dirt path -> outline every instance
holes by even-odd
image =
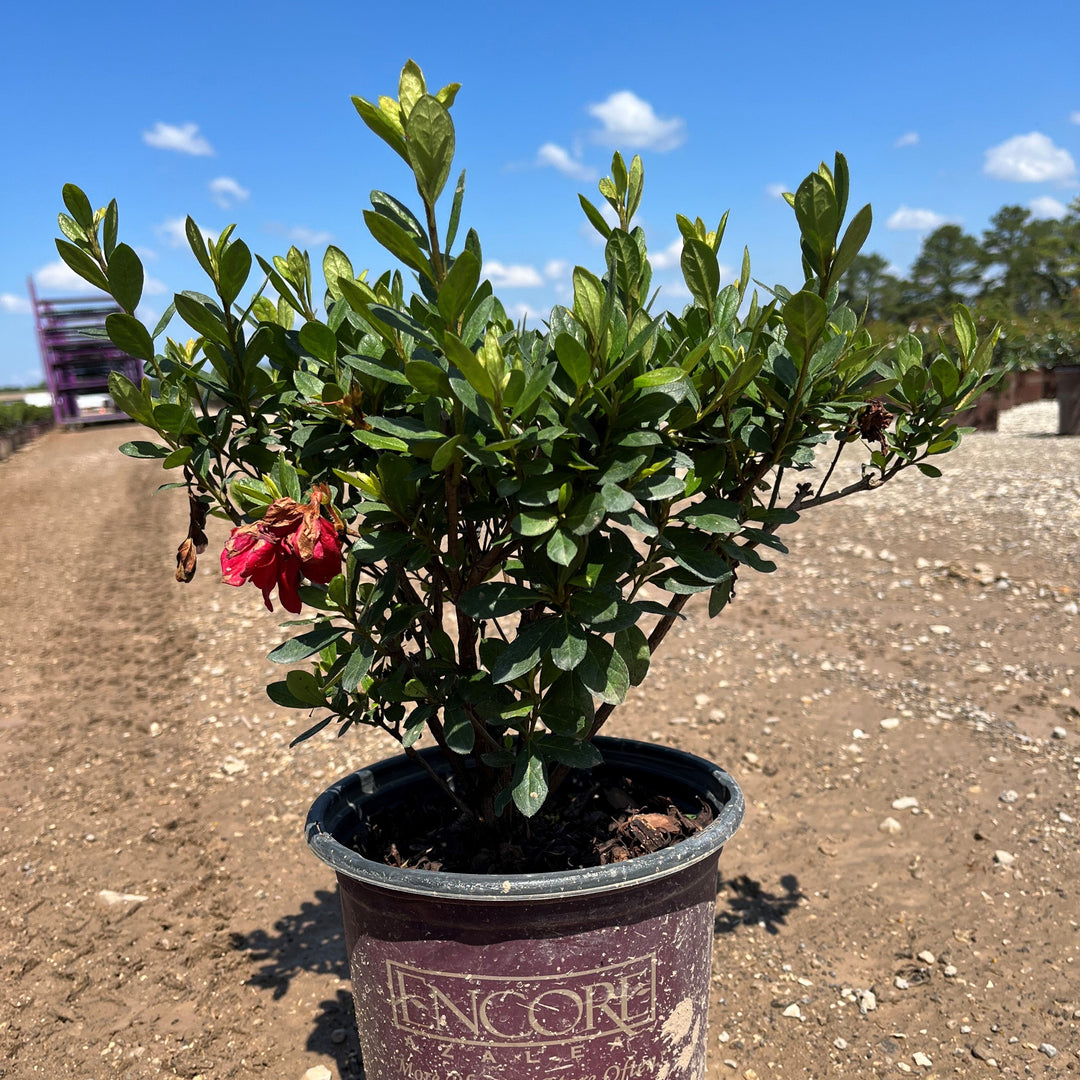
[[[1004,434],[970,439],[937,484],[914,482],[892,496],[832,507],[797,526],[777,575],[744,582],[729,617],[709,625],[696,610],[617,719],[615,731],[674,743],[719,760],[744,783],[748,818],[722,857],[708,1077],[1075,1075],[1080,1068],[1080,678],[1080,489],[1080,442]],[[369,734],[319,737],[290,752],[297,721],[269,704],[261,690],[279,629],[254,592],[221,586],[215,563],[221,528],[190,587],[172,582],[172,551],[185,530],[183,499],[155,490],[160,470],[115,454],[127,428],[49,434],[0,465],[0,1077],[84,1080],[261,1076],[298,1080],[315,1065],[349,1080],[360,1076],[332,877],[303,848],[300,828],[310,800],[333,778],[389,749]]]

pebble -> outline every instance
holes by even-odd
[[[900,976],[897,976],[894,980],[894,984],[897,989],[906,990],[910,988],[910,983],[907,979]]]
[[[880,727],[885,730],[894,730],[900,726],[900,719],[895,717],[891,717],[880,720]]]
[[[237,775],[246,772],[248,767],[246,762],[231,755],[226,757],[221,766],[221,771],[225,774],[229,776]]]
[[[917,959],[928,965],[933,965],[937,961],[934,953],[928,950],[922,950],[917,955]]]
[[[976,1044],[971,1048],[971,1052],[974,1057],[985,1062],[993,1067],[997,1067],[997,1061],[992,1055],[991,1049],[980,1044]]]
[[[332,1074],[326,1066],[322,1065],[317,1065],[307,1070],[303,1075],[302,1080],[332,1080]]]
[[[1067,738],[1068,732],[1064,727],[1058,726],[1052,730],[1052,738],[1061,740]]]
[[[845,1050],[849,1047],[847,1041],[841,1037],[837,1037],[833,1042],[834,1047],[840,1050]]]
[[[785,1017],[794,1018],[802,1020],[803,1016],[802,1012],[798,1004],[792,1004],[783,1010],[782,1015]]]
[[[345,1042],[347,1038],[347,1032],[345,1028],[334,1028],[330,1034],[330,1039],[333,1044],[341,1044]]]
[[[924,1068],[931,1068],[933,1065],[933,1061],[929,1056],[922,1052],[915,1052],[912,1056],[915,1064]]]
[[[906,796],[898,798],[892,802],[892,809],[897,810],[913,809],[919,806],[919,801],[916,797],[910,796]]]
[[[879,831],[885,832],[891,835],[896,835],[902,831],[902,826],[896,819],[890,816],[885,818],[878,826]]]
[[[159,723],[155,721],[149,725],[149,733],[151,737],[155,738],[161,735],[163,729]]]
[[[1080,606],[1074,601],[1070,601],[1064,605],[1062,609],[1065,614],[1073,616],[1080,614]]]
[[[861,1012],[865,1013],[876,1010],[877,1006],[877,1000],[875,994],[870,990],[859,990],[857,993],[857,998]]]
[[[994,854],[994,859],[996,863],[1004,867],[1011,867],[1015,862],[1015,856],[1009,852],[1001,849],[997,849]]]
[[[1049,1058],[1053,1058],[1057,1055],[1058,1051],[1056,1047],[1049,1043],[1043,1042],[1039,1048],[1040,1052],[1047,1056]]]
[[[934,634],[939,636],[943,636],[951,634],[951,627],[943,624],[936,624],[929,627],[930,631]]]
[[[958,969],[955,965],[949,964],[944,966],[943,971],[943,975],[950,978],[955,977],[958,973]]]
[[[149,898],[145,895],[126,893],[119,892],[107,889],[99,890],[97,895],[99,900],[108,905],[113,906],[117,906],[121,904],[128,904],[141,903]]]
[[[1009,789],[1002,792],[998,797],[1000,802],[1008,804],[1012,804],[1017,802],[1019,798],[1019,794],[1015,790]]]
[[[1068,824],[1074,823],[1074,818],[1066,812],[1062,811],[1058,815],[1058,819],[1061,823]]]

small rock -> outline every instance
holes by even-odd
[[[1052,730],[1051,734],[1054,739],[1062,740],[1067,738],[1068,733],[1065,727],[1057,726]]]
[[[897,989],[906,990],[910,988],[910,983],[907,979],[900,976],[897,976],[894,980],[894,984]]]
[[[1015,856],[1009,852],[1001,849],[997,849],[994,854],[994,859],[996,863],[1004,867],[1011,867],[1015,862]]]
[[[1039,1048],[1040,1052],[1047,1056],[1049,1058],[1053,1058],[1059,1053],[1056,1047],[1049,1043],[1043,1042]]]
[[[163,729],[159,723],[155,721],[149,725],[149,732],[150,736],[155,738],[161,735]]]
[[[221,771],[225,774],[229,776],[237,775],[246,772],[248,767],[246,762],[231,755],[226,757],[221,766]]]
[[[915,1064],[924,1068],[931,1068],[933,1064],[932,1060],[929,1056],[922,1052],[915,1052],[912,1056]]]
[[[918,807],[919,801],[916,797],[910,796],[904,796],[893,801],[892,806],[893,810],[901,810],[912,809]]]
[[[891,835],[895,835],[901,832],[902,828],[901,824],[894,818],[890,816],[884,819],[878,826],[879,831],[887,833]]]
[[[1058,814],[1058,819],[1061,823],[1070,824],[1074,823],[1073,817],[1066,812],[1060,811]]]
[[[1073,616],[1080,614],[1080,607],[1075,601],[1071,601],[1063,605],[1062,611],[1066,614]]]
[[[130,904],[141,903],[149,898],[145,895],[118,892],[107,889],[103,889],[97,895],[99,900],[110,906],[117,906],[123,904]]]
[[[757,765],[760,760],[759,756],[751,751],[748,751],[743,754],[743,760],[748,764],[753,765]]]
[[[860,1010],[864,1014],[877,1009],[877,1002],[875,994],[870,990],[859,990],[857,993],[857,998]]]
[[[695,704],[699,709],[711,703],[712,699],[710,695],[702,693],[697,693],[694,698]]]
[[[330,1034],[330,1039],[333,1044],[341,1044],[345,1042],[347,1037],[347,1032],[345,1028],[334,1028]]]
[[[949,964],[944,966],[943,971],[943,975],[950,978],[955,977],[958,973],[958,969],[955,965]]]
[[[837,1037],[833,1042],[834,1047],[840,1050],[845,1050],[849,1047],[847,1041],[841,1037]]]
[[[782,1015],[785,1017],[803,1019],[803,1015],[798,1004],[792,1004],[783,1010]]]
[[[991,1049],[981,1044],[976,1044],[971,1048],[971,1052],[974,1057],[985,1062],[993,1067],[997,1067],[997,1061],[992,1055]]]
[[[1017,802],[1019,798],[1019,794],[1015,790],[1009,789],[1002,792],[998,797],[1000,802],[1008,804],[1012,804]]]
[[[922,950],[917,955],[917,959],[928,965],[932,965],[936,963],[936,958],[934,953],[928,950]]]
[[[332,1074],[326,1066],[322,1065],[317,1065],[307,1070],[303,1075],[302,1080],[332,1080]]]
[[[899,718],[895,717],[891,717],[880,720],[880,727],[884,730],[894,730],[899,727],[901,722]]]
[[[951,635],[951,627],[943,624],[936,624],[929,627],[930,631],[934,634],[940,636]]]

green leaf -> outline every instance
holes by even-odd
[[[445,240],[445,250],[450,253],[456,238],[465,188],[466,172],[463,168],[460,174],[455,189]],[[443,104],[449,106],[449,102],[443,100]]]
[[[354,95],[351,99],[357,111],[367,126],[408,163],[409,159],[404,138],[399,130],[379,108],[371,103]]]
[[[154,359],[154,348],[152,338],[142,323],[131,314],[113,312],[106,317],[106,331],[111,342],[122,351],[147,363]]]
[[[559,364],[573,382],[575,388],[579,390],[587,381],[592,368],[592,360],[583,346],[571,335],[565,332],[558,335],[555,342],[555,349]]]
[[[286,687],[291,695],[306,705],[316,707],[325,706],[326,700],[319,681],[309,670],[293,670],[286,675]]]
[[[185,292],[174,295],[174,301],[177,311],[183,320],[197,333],[225,347],[230,347],[229,336],[223,321],[223,313],[206,297],[198,293]]]
[[[588,641],[587,656],[579,667],[578,672],[585,685],[604,703],[615,705],[622,703],[630,687],[630,678],[627,666],[621,655],[603,638],[590,634]]]
[[[430,262],[411,235],[401,226],[387,217],[373,210],[364,210],[363,215],[366,224],[373,237],[383,246],[409,267],[423,274],[434,284],[435,272]]]
[[[568,672],[573,670],[584,660],[587,650],[587,641],[585,633],[579,626],[564,624],[566,636],[557,644],[553,645],[550,655],[553,662],[560,670]]]
[[[513,530],[523,536],[533,537],[545,535],[558,524],[558,516],[548,509],[522,511],[511,520],[511,526]]]
[[[857,213],[848,226],[836,253],[829,275],[829,283],[836,283],[852,264],[869,235],[872,223],[872,208],[868,203]]]
[[[441,194],[452,164],[455,148],[454,126],[448,111],[434,96],[424,95],[417,100],[405,120],[406,144],[408,159],[415,175],[418,190],[428,206],[433,207]]]
[[[451,706],[446,708],[444,712],[443,732],[446,744],[453,751],[460,754],[466,754],[472,751],[475,743],[475,730],[464,708]]]
[[[589,220],[605,240],[609,238],[612,232],[612,227],[607,222],[600,211],[583,195],[579,194],[579,199],[581,206]]]
[[[706,499],[682,510],[675,516],[680,520],[710,533],[728,535],[737,532],[739,528],[739,506],[735,503],[714,499]]]
[[[929,477],[934,478],[940,477],[942,474],[941,470],[934,466],[924,463],[918,463],[917,466],[920,472]]]
[[[316,653],[320,652],[327,646],[343,637],[347,632],[346,628],[335,627],[327,622],[278,646],[268,654],[268,659],[275,663],[284,664],[296,663]]]
[[[463,460],[462,456],[459,452],[459,447],[468,438],[463,434],[458,434],[443,441],[435,451],[430,460],[430,467],[433,472],[442,472],[456,461]]]
[[[128,313],[133,313],[141,299],[144,279],[142,263],[135,251],[126,244],[122,243],[116,246],[108,263],[108,273],[109,291],[120,306]]]
[[[402,112],[407,116],[420,98],[427,93],[425,80],[419,66],[413,60],[409,59],[402,68],[399,80],[399,101]]]
[[[324,254],[322,266],[327,288],[336,301],[343,295],[337,279],[344,276],[351,280],[355,277],[352,265],[345,253],[335,246],[330,244]]]
[[[374,653],[374,646],[368,638],[362,638],[350,655],[341,676],[341,688],[348,693],[353,693],[356,689],[360,682],[370,669]]]
[[[313,356],[327,364],[332,364],[336,356],[337,350],[337,339],[333,330],[325,324],[317,321],[307,321],[301,327],[298,337],[301,347]]]
[[[226,248],[219,261],[218,291],[224,305],[228,307],[236,300],[247,281],[252,263],[252,256],[246,244],[240,240],[236,240]]]
[[[476,586],[462,594],[459,599],[457,606],[467,616],[478,619],[489,619],[516,613],[544,601],[545,597],[537,592],[508,582],[491,582]]]
[[[630,685],[636,686],[642,683],[649,669],[651,656],[647,638],[641,629],[635,625],[619,631],[614,636],[614,647],[623,660],[627,668]]]
[[[92,207],[85,193],[76,185],[69,183],[63,185],[62,196],[64,203],[77,223],[89,234],[94,228],[94,216]]]
[[[957,305],[953,315],[953,326],[964,359],[970,359],[975,350],[977,339],[975,324],[967,308],[963,305]]]
[[[594,745],[590,742],[561,735],[545,735],[539,742],[537,749],[545,761],[556,761],[573,768],[586,770],[594,768],[603,763],[603,757]]]
[[[606,295],[606,291],[600,280],[585,268],[578,266],[573,271],[573,288],[574,292],[573,311],[574,315],[585,328],[592,342],[599,343],[605,329],[603,315]]]
[[[119,409],[138,422],[149,427],[154,427],[153,412],[148,389],[144,379],[143,388],[137,388],[124,374],[114,371],[109,374],[109,388],[110,396]]]
[[[463,250],[454,261],[438,293],[438,308],[449,326],[454,326],[462,315],[475,293],[480,279],[481,265],[471,251]]]
[[[561,621],[553,617],[545,617],[526,626],[497,657],[490,671],[493,682],[499,684],[512,681],[536,667],[547,652],[552,641],[561,628]]]
[[[515,770],[514,783],[512,790],[512,796],[515,805],[524,817],[530,818],[538,812],[547,796],[548,790],[544,761],[532,752],[528,752],[518,759],[518,766]]]
[[[293,694],[289,689],[286,681],[278,681],[266,685],[266,692],[271,701],[282,707],[289,708],[309,708],[310,704]]]
[[[110,289],[109,283],[105,275],[91,256],[80,248],[64,240],[57,238],[54,242],[59,254],[68,267],[79,276],[102,291],[108,293]]]
[[[684,241],[680,262],[684,279],[696,302],[711,312],[720,288],[720,271],[716,254],[707,243],[695,237]]]
[[[783,306],[782,314],[787,333],[785,344],[797,365],[801,367],[811,354],[826,325],[827,309],[825,302],[815,293],[805,290],[792,295]]]
[[[118,447],[121,453],[132,458],[145,459],[160,459],[168,457],[170,453],[170,447],[146,441],[129,441]]]
[[[185,234],[192,251],[203,270],[210,278],[214,279],[214,270],[207,249],[205,240],[194,219],[189,214],[185,220]]]
[[[836,197],[832,187],[819,173],[811,173],[802,183],[795,194],[793,205],[804,243],[812,251],[811,268],[819,275],[824,273],[826,263],[831,258],[840,221]]]
[[[450,398],[452,394],[451,384],[448,376],[441,368],[427,360],[414,359],[406,362],[404,369],[405,376],[410,385],[425,395],[446,398]]]
[[[563,566],[571,566],[582,545],[579,541],[561,530],[557,529],[551,536],[545,548],[548,557],[557,564]]]
[[[488,372],[478,357],[453,334],[445,334],[443,342],[445,354],[452,365],[459,370],[476,393],[489,402],[495,402],[495,387]]]
[[[302,742],[313,736],[331,724],[335,718],[334,714],[330,714],[317,722],[297,736],[289,743],[289,748],[293,748]]]

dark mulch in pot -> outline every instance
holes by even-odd
[[[395,866],[468,874],[508,874],[563,871],[610,864],[667,848],[705,828],[714,818],[712,809],[700,798],[693,809],[628,777],[583,772],[572,774],[558,792],[550,796],[541,812],[528,821],[506,814],[514,832],[487,829],[462,816],[442,794],[434,789],[424,798],[388,807],[365,823],[350,845],[367,858]]]

